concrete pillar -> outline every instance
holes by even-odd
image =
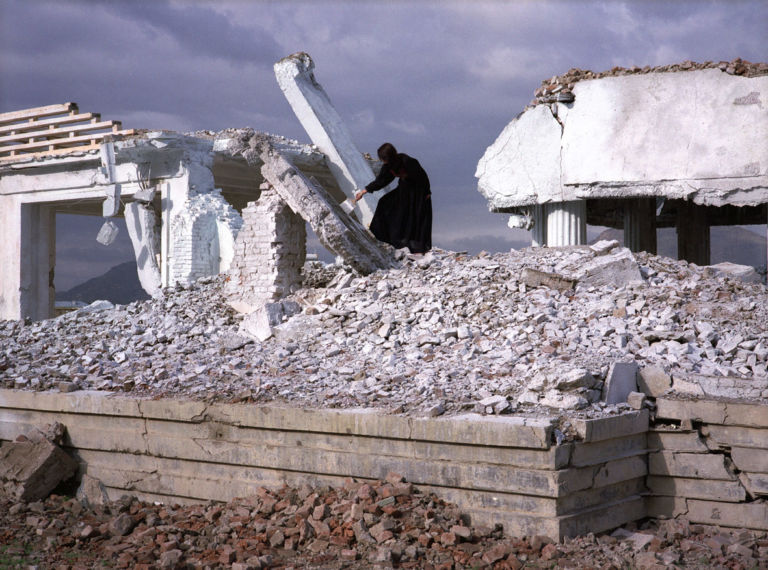
[[[636,198],[624,200],[624,245],[633,252],[645,251],[653,254],[657,254],[656,222],[656,198]]]
[[[582,200],[575,201],[546,203],[541,206],[545,222],[544,237],[545,245],[551,247],[573,245],[581,245],[586,243],[586,201]]]
[[[299,120],[312,141],[328,158],[330,170],[344,193],[350,198],[354,196],[355,189],[362,188],[375,179],[371,168],[353,142],[351,135],[323,88],[315,79],[313,74],[314,64],[310,56],[305,53],[298,53],[287,57],[275,64],[274,69],[278,84]],[[364,226],[368,227],[375,210],[377,199],[376,195],[366,194],[358,204]]]
[[[531,215],[533,219],[533,227],[531,228],[532,244],[533,247],[544,247],[546,244],[546,220],[544,216],[544,210],[542,205],[536,204],[531,209]]]
[[[710,231],[707,219],[707,208],[689,201],[679,201],[677,209],[677,221],[676,226],[678,250],[677,257],[701,266],[710,265]]]
[[[153,297],[159,294],[161,290],[161,275],[157,260],[160,252],[160,239],[156,213],[151,204],[145,204],[138,202],[127,203],[124,210],[127,229],[133,246],[137,264],[138,277],[144,291]]]
[[[54,316],[55,299],[54,278],[55,254],[55,209],[51,206],[36,204],[22,204],[20,209],[19,270],[18,276],[19,310],[18,318],[27,318],[38,320]]]

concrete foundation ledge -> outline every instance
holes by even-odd
[[[0,439],[10,440],[36,426],[58,421],[67,427],[64,449],[79,461],[81,473],[100,479],[112,499],[127,493],[146,499],[185,503],[228,500],[250,494],[254,488],[308,483],[338,485],[347,477],[378,480],[395,471],[417,486],[453,501],[477,524],[503,523],[511,535],[543,534],[556,539],[582,532],[605,530],[643,516],[642,495],[645,491],[647,412],[635,412],[602,420],[577,421],[585,440],[556,445],[551,434],[557,418],[489,417],[473,414],[441,418],[412,418],[380,414],[373,410],[305,410],[276,406],[209,404],[195,401],[151,400],[101,392],[54,393],[0,390]]]

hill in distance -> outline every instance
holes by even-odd
[[[55,297],[56,301],[82,301],[86,303],[90,303],[96,300],[107,300],[115,304],[127,304],[136,300],[145,300],[150,298],[141,286],[138,277],[136,261],[129,261],[113,267],[101,276],[90,279],[65,291],[57,291]]]

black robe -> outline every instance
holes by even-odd
[[[369,192],[374,192],[388,185],[396,177],[400,178],[397,187],[385,195],[379,200],[369,229],[378,240],[388,243],[397,248],[408,247],[411,253],[425,253],[431,249],[432,210],[430,184],[427,174],[417,160],[403,153],[399,153],[396,171],[389,164],[384,164],[377,178],[364,188]]]

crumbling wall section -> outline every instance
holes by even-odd
[[[764,402],[750,403],[703,398],[693,400],[662,397],[656,399],[656,421],[648,435],[649,458],[648,465],[648,516],[686,516],[691,522],[768,530],[768,407]]]
[[[306,256],[306,232],[304,220],[290,209],[270,185],[265,184],[258,200],[250,203],[243,211],[243,227],[238,236],[234,246],[235,259],[229,272],[229,279],[225,287],[225,292],[234,302],[241,302],[252,307],[283,298],[301,287],[301,272]]]
[[[172,231],[174,238],[169,268],[171,283],[188,283],[205,276],[215,275],[228,269],[234,256],[234,244],[243,222],[241,217],[233,207],[222,197],[219,188],[210,193],[193,195],[186,201],[183,209],[172,221]]]
[[[685,72],[635,74],[576,81],[568,98],[557,98],[563,93],[552,91],[553,103],[529,108],[511,121],[482,157],[477,166],[478,190],[486,197],[490,209],[498,211],[530,205],[594,198],[664,197],[668,199],[685,199],[701,205],[718,206],[753,206],[768,202],[768,165],[765,142],[768,138],[768,76],[737,76],[715,69],[699,69]]]

